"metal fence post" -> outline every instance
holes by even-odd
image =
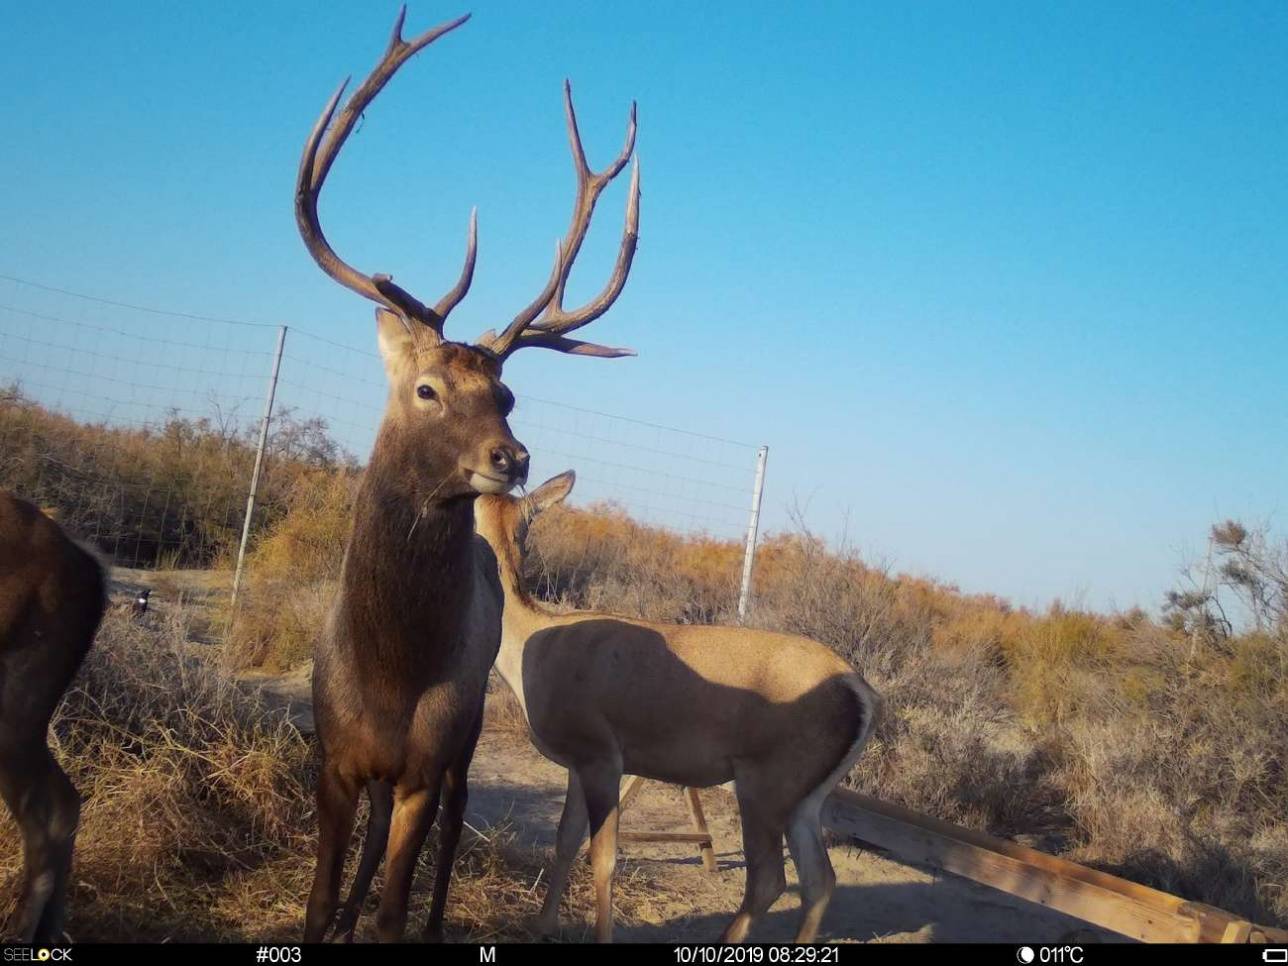
[[[267,392],[243,525],[232,586],[231,610],[235,612],[246,552],[266,445],[287,330],[287,325],[280,325],[271,374]]]
[[[763,491],[763,487],[768,450],[768,446],[761,446],[758,451],[756,471],[744,558],[737,612],[739,621],[744,621],[750,599],[751,581]]]

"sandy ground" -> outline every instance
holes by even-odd
[[[1053,943],[1075,933],[1089,940],[1085,923],[952,876],[940,876],[890,860],[839,841],[830,851],[839,884],[820,933],[820,941],[894,941],[898,942],[1027,941]],[[674,890],[674,908],[686,910],[664,922],[617,929],[616,937],[623,941],[712,941],[719,935],[741,900],[744,882],[740,829],[733,797],[720,788],[702,792],[703,806],[715,844],[719,870],[712,874],[703,868],[696,846],[633,842],[622,846],[623,857],[639,865],[654,882]],[[519,844],[550,848],[563,800],[567,772],[540,756],[527,740],[512,735],[484,732],[471,772],[470,822],[483,830],[504,820],[520,830]],[[622,829],[690,830],[690,820],[680,788],[650,781],[622,815]],[[794,870],[787,859],[789,889],[753,931],[753,941],[790,941],[796,929],[798,903]],[[565,923],[565,932],[577,933],[579,923]]]

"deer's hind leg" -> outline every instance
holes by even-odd
[[[793,813],[787,831],[787,841],[798,876],[801,893],[801,919],[795,939],[796,943],[813,943],[835,888],[836,877],[823,838],[820,818],[821,800],[812,796],[801,803]]]
[[[786,889],[786,882],[783,851],[783,839],[786,817],[776,805],[777,791],[772,780],[762,777],[754,767],[735,762],[735,787],[740,811],[746,867],[746,882],[744,899],[735,916],[721,936],[721,942],[740,943],[744,941],[754,921],[766,912]]]
[[[26,943],[50,943],[61,939],[65,910],[66,888],[69,876],[80,807],[80,798],[71,782],[43,743],[43,734],[37,744],[34,740],[24,751],[0,750],[0,790],[21,831],[24,855],[21,899],[16,924],[19,941]]]
[[[612,896],[617,856],[617,841],[619,818],[619,795],[622,770],[619,756],[578,766],[578,779],[583,789],[591,836],[590,855],[596,894],[596,941],[600,943],[612,942],[613,922]]]
[[[18,825],[23,842],[22,894],[14,925],[21,942],[50,943],[62,939],[66,894],[80,812],[80,796],[47,747],[49,723],[68,686],[90,648],[104,610],[101,575],[96,564],[77,574],[64,574],[55,606],[11,594],[0,605],[0,793]]]

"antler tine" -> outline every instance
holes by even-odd
[[[632,166],[631,182],[628,193],[624,231],[613,273],[605,287],[595,299],[575,311],[567,312],[562,307],[563,284],[556,291],[554,299],[541,318],[533,327],[546,332],[561,334],[576,330],[602,316],[615,301],[624,287],[632,264],[638,241],[639,201],[640,192],[639,185],[640,172],[638,159]],[[566,283],[571,260],[567,259],[560,277],[562,283]]]
[[[477,254],[477,206],[471,210],[470,222],[467,238],[467,252],[462,271],[455,286],[435,305],[434,312],[444,320],[468,292],[473,279]]]
[[[635,350],[623,347],[611,347],[578,340],[543,332],[529,330],[518,342],[512,352],[523,346],[533,346],[553,349],[567,354],[582,355],[603,358],[633,357],[638,354]]]
[[[579,192],[578,199],[564,247],[565,259],[554,294],[554,310],[561,311],[566,287],[572,266],[584,241],[600,193],[620,172],[633,152],[637,129],[635,101],[631,105],[624,148],[610,165],[597,175],[591,171],[587,162],[574,107],[570,81],[566,79],[564,87],[566,117],[571,151],[577,172]]]
[[[443,35],[455,29],[469,20],[471,15],[467,14],[428,30],[410,41],[401,40],[401,29],[407,12],[404,4],[397,16],[386,53],[364,82],[352,96],[330,131],[320,161],[313,173],[314,185],[319,187],[325,181],[331,166],[360,115],[384,87],[396,71],[412,56]]]
[[[366,275],[346,263],[336,254],[323,233],[317,211],[318,198],[333,163],[360,116],[393,75],[411,56],[470,19],[468,14],[428,30],[410,41],[404,41],[401,34],[406,14],[405,4],[396,18],[385,55],[336,116],[336,109],[348,81],[342,84],[327,104],[307,140],[301,161],[296,190],[296,214],[298,227],[308,249],[321,268],[334,279],[359,294],[397,312],[405,319],[418,321],[427,326],[441,339],[445,317],[465,295],[472,280],[477,248],[476,216],[472,215],[464,268],[455,286],[431,309],[383,274]]]
[[[604,314],[620,294],[630,271],[638,240],[639,194],[639,166],[637,160],[633,167],[627,202],[626,222],[616,264],[609,282],[596,298],[577,310],[566,311],[562,304],[572,267],[584,241],[600,194],[621,171],[633,155],[637,129],[637,107],[632,101],[623,149],[606,168],[597,173],[590,169],[581,139],[569,82],[565,81],[565,109],[570,147],[577,180],[577,191],[570,225],[566,235],[557,246],[555,264],[548,282],[536,299],[521,311],[499,337],[489,331],[478,342],[503,359],[522,346],[533,345],[570,353],[611,357],[635,354],[631,350],[606,347],[562,338],[564,334],[588,324]]]

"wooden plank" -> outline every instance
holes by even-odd
[[[1252,924],[1222,909],[1191,901],[982,833],[945,822],[845,789],[836,789],[828,799],[823,813],[826,824],[903,858],[935,866],[1135,938],[1150,941],[1288,943],[1288,931]]]
[[[1252,923],[1245,921],[1237,921],[1228,924],[1220,939],[1220,943],[1245,943],[1249,942],[1252,930]]]
[[[696,827],[694,832],[642,831],[619,830],[618,839],[621,843],[642,842],[694,843],[698,845],[703,858],[704,866],[710,871],[715,871],[716,865],[712,838],[707,827],[700,803],[696,799],[696,790],[684,789],[689,804],[690,814]],[[642,789],[645,779],[639,776],[628,776],[619,794],[619,813],[626,808]]]
[[[1219,910],[1200,914],[1193,904],[1174,896],[1011,843],[926,816],[843,788],[831,793],[823,809],[824,824],[904,859],[940,868],[1138,940],[1153,942],[1196,942],[1217,925],[1217,912],[1228,922],[1236,918]],[[1224,923],[1216,935],[1224,934]]]
[[[709,872],[714,873],[718,868],[712,840],[701,804],[698,789],[686,786],[683,791],[688,804],[692,823],[696,831],[705,836],[700,845],[700,850],[704,867]]]
[[[822,824],[900,859],[947,871],[1129,937],[1148,942],[1201,942],[1244,941],[1256,944],[1288,944],[1288,930],[1251,924],[1224,910],[1173,895],[1013,843],[943,821],[845,788],[836,788],[824,803]]]
[[[617,840],[625,842],[665,842],[694,843],[710,847],[712,843],[711,837],[708,833],[698,832],[641,831],[619,831]]]
[[[1288,930],[1267,927],[1253,924],[1249,934],[1248,941],[1255,944],[1272,944],[1281,945],[1288,944]]]
[[[1195,901],[1188,901],[1182,906],[1186,913],[1194,916],[1200,923],[1200,942],[1248,942],[1260,944],[1288,944],[1288,930],[1279,929],[1248,922],[1224,910]]]
[[[838,788],[829,797],[829,804],[836,802],[843,808],[869,812],[1020,860],[1031,866],[1117,892],[1147,904],[1174,911],[1196,904],[1188,900],[1103,872],[980,832],[939,820],[929,816],[846,789]],[[1216,912],[1222,912],[1212,907],[1206,907]]]
[[[640,776],[628,776],[626,781],[619,794],[619,813],[625,810],[631,802],[639,793],[644,783],[645,779]]]

